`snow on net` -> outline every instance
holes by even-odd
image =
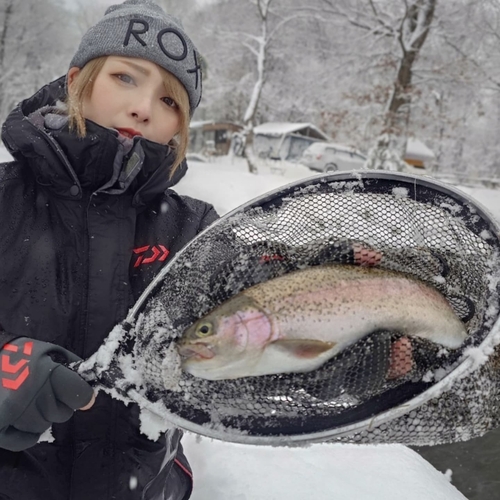
[[[196,239],[173,260],[147,298],[130,334],[135,340],[132,355],[134,365],[121,388],[132,387],[145,401],[164,406],[166,416],[176,425],[220,439],[265,444],[288,444],[335,439],[346,442],[395,442],[420,445],[470,439],[497,425],[499,357],[493,351],[496,342],[490,342],[489,352],[482,347],[498,317],[499,244],[496,229],[482,211],[464,197],[441,186],[403,176],[384,177],[380,175],[336,179],[335,175],[311,181],[306,185],[295,186],[226,217]],[[227,380],[205,380],[182,371],[176,344],[187,328],[212,310],[248,287],[300,270],[334,265],[370,266],[407,275],[439,291],[466,327],[467,339],[458,350],[449,349],[424,339],[407,337],[403,331],[376,331],[352,344],[314,371],[303,373],[285,373]],[[402,342],[411,348],[394,350]],[[463,369],[465,360],[469,361],[468,370]]]

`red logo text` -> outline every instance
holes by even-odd
[[[170,252],[165,246],[161,245],[153,246],[147,245],[133,250],[134,254],[138,255],[138,256],[134,264],[134,268],[144,265],[152,263],[156,261],[162,262],[166,260]]]
[[[29,363],[29,358],[32,353],[33,345],[33,341],[27,341],[22,348],[22,352],[26,357],[14,363],[12,363],[8,352],[12,352],[17,353],[21,347],[11,344],[6,344],[1,351],[7,351],[7,354],[2,354],[0,363],[2,374],[17,375],[15,378],[6,378],[2,377],[2,387],[13,390],[18,390],[28,377],[30,372],[29,370],[29,366],[25,366]]]

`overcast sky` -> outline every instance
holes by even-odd
[[[88,2],[92,2],[93,5],[102,5],[104,9],[107,6],[115,4],[123,3],[124,0],[120,1],[121,0],[61,0],[66,2],[67,4],[71,6],[72,4]],[[206,4],[211,3],[215,0],[197,0],[199,4]],[[178,0],[181,1],[183,0]]]
[[[120,3],[123,3],[119,1],[121,0],[115,1],[117,0],[60,0],[64,2],[69,6],[75,5],[77,4],[92,3],[93,6],[98,5],[102,5],[104,10],[107,6]]]

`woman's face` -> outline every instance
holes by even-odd
[[[115,129],[124,136],[131,137],[138,135],[155,142],[166,145],[179,131],[180,125],[180,114],[177,104],[166,92],[160,67],[153,63],[142,59],[116,56],[109,56],[95,80],[91,96],[84,99],[82,111],[84,117],[102,126]],[[77,67],[72,67],[68,74],[68,82],[70,93],[72,84],[80,71]]]

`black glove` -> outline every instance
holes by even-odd
[[[64,422],[71,418],[75,409],[83,407],[91,401],[93,394],[92,387],[76,373],[62,364],[80,361],[79,357],[57,345],[23,337],[11,341],[0,350],[0,447],[13,451],[20,451],[36,444],[41,434],[54,423]]]

